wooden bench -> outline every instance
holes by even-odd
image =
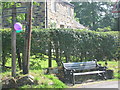
[[[77,62],[67,63],[63,63],[64,72],[64,76],[66,79],[67,77],[69,81],[70,79],[74,86],[75,82],[75,76],[76,76],[80,75],[78,76],[83,75],[91,75],[96,74],[104,79],[106,79],[105,73],[106,69],[107,68],[97,65],[96,61],[89,61],[87,62]]]

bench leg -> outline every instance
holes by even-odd
[[[102,73],[104,79],[106,80],[107,78],[105,74],[106,73]]]
[[[105,73],[98,73],[98,76],[103,77],[101,78],[106,80],[107,79]]]
[[[72,82],[74,86],[75,84],[75,75],[72,75],[73,79],[72,77]]]
[[[95,80],[99,80],[99,76],[101,75],[98,74],[94,74],[96,75]]]

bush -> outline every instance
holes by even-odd
[[[99,28],[95,31],[101,32],[105,32],[112,31],[112,28],[111,30],[110,26],[102,28]]]
[[[61,61],[69,62],[68,61],[74,62],[90,60],[95,60],[93,59],[102,60],[106,59],[110,60],[114,59],[118,60],[119,56],[118,51],[119,51],[118,46],[118,33],[117,31],[105,32],[98,32],[86,30],[82,30],[76,29],[77,30],[69,29],[34,29],[32,32],[31,49],[31,53],[32,57],[34,55],[38,58],[42,58],[39,60],[44,60],[47,58],[42,56],[46,55],[48,56],[50,55],[50,51],[52,51],[53,60],[54,58],[59,66],[60,64],[61,66]],[[2,32],[2,38],[3,56],[3,61],[5,61],[7,57],[10,57],[11,53],[11,30],[9,29],[3,29]],[[17,34],[17,48],[19,48],[21,53],[23,53],[24,41],[24,32]],[[31,66],[35,61],[32,63],[31,61]]]

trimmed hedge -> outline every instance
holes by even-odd
[[[118,33],[117,31],[105,32],[98,32],[86,30],[82,30],[64,29],[34,29],[32,32],[31,51],[31,55],[35,55],[37,59],[38,58],[42,58],[44,55],[44,54],[49,56],[50,58],[50,50],[52,53],[52,58],[56,60],[58,65],[62,65],[61,64],[62,61],[66,62],[70,62],[87,61],[96,59],[99,60],[110,60],[114,59],[118,60],[119,57],[118,52],[119,51],[118,46]],[[2,31],[2,39],[3,57],[3,61],[5,61],[7,57],[9,57],[11,54],[11,30],[9,29],[5,29],[3,30]],[[23,50],[24,44],[24,32],[20,33],[17,33],[17,48],[19,48],[21,53],[25,50]]]

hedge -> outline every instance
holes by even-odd
[[[44,54],[49,56],[49,59],[53,59],[57,61],[58,66],[60,66],[62,61],[65,62],[75,62],[84,61],[95,60],[95,59],[99,61],[100,60],[118,60],[119,56],[118,52],[119,54],[120,49],[118,49],[118,44],[119,46],[118,39],[118,31],[104,32],[98,32],[86,30],[72,29],[33,29],[32,33],[31,50],[31,56],[35,55],[37,59],[38,58],[44,58]],[[2,42],[3,54],[3,58],[2,63],[5,63],[7,59],[7,57],[10,57],[11,53],[11,30],[9,29],[3,29],[2,32]],[[24,32],[20,33],[17,33],[17,50],[19,49],[20,52],[23,53],[24,41]]]

